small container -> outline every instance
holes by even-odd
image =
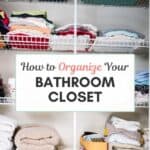
[[[88,141],[84,140],[83,136],[82,138],[81,136],[80,141],[81,146],[82,146],[87,150],[107,150],[108,146],[109,145],[105,142],[98,142]]]

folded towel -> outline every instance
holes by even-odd
[[[39,147],[39,146],[28,144],[21,144],[23,145],[19,145],[21,146],[16,149],[17,150],[55,150],[55,146],[51,145],[43,145]]]
[[[121,150],[119,149],[124,150],[143,150],[143,147],[136,146],[127,144],[111,143],[113,144],[109,144],[109,148],[110,146],[109,150],[113,150],[111,149],[116,150]]]
[[[4,139],[11,140],[14,133],[13,132],[1,131],[0,132],[0,141],[2,141]]]
[[[39,147],[43,146],[43,148],[53,145],[54,146],[58,145],[60,141],[60,138],[56,130],[52,128],[46,126],[34,125],[29,125],[22,127],[17,133],[15,137],[15,143],[18,148],[23,147],[21,146],[26,147],[34,146],[38,148]]]
[[[124,129],[128,131],[137,131],[141,129],[141,126],[139,122],[135,121],[129,121],[116,117],[112,117],[110,121],[112,125],[113,124],[115,127],[116,128],[120,128]]]
[[[131,30],[123,29],[114,29],[112,30],[108,30],[103,32],[103,36],[108,37],[109,37],[124,36],[133,38],[137,39],[141,38],[139,39],[143,39],[146,37],[142,34]]]
[[[15,128],[16,130],[17,124],[16,120],[14,120],[10,118],[0,115],[0,131],[13,132],[14,132]]]
[[[1,142],[0,140],[0,150],[12,150],[13,146],[12,142],[7,142],[3,141]]]
[[[126,130],[121,128],[114,128],[116,127],[108,122],[106,125],[106,129],[107,128],[109,132],[109,136],[111,136],[113,134],[122,134],[126,136],[130,139],[134,139],[135,140],[140,141],[141,137],[141,134],[139,132],[131,131]]]
[[[141,145],[140,141],[139,141],[132,139],[131,139],[126,136],[122,134],[111,134],[113,135],[108,136],[106,140],[108,143],[115,143],[113,142],[124,144],[128,144],[136,146],[141,146]]]
[[[12,150],[13,144],[14,143],[9,140],[2,139],[4,140],[0,140],[0,149],[1,150],[1,148],[4,148],[2,150],[9,150],[7,149]]]

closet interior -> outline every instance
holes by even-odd
[[[73,112],[65,112],[61,113],[55,112],[50,113],[46,112],[15,112],[15,55],[19,53],[37,54],[38,53],[51,55],[56,54],[73,53],[76,46],[77,53],[88,54],[96,53],[97,55],[110,53],[133,54],[135,55],[135,78],[138,73],[148,73],[149,49],[148,37],[149,32],[148,25],[149,12],[148,1],[146,0],[142,1],[138,0],[119,0],[114,0],[110,1],[102,0],[77,0],[77,7],[74,0],[0,0],[0,9],[4,10],[10,20],[11,31],[8,31],[4,34],[0,34],[0,87],[3,86],[0,98],[0,114],[16,119],[19,125],[30,123],[43,123],[54,127],[60,135],[61,139],[61,143],[59,147],[60,150],[69,150],[73,149],[73,141],[74,137],[73,132]],[[80,137],[85,131],[96,132],[98,133],[103,132],[106,123],[110,116],[117,116],[117,117],[132,121],[137,121],[141,123],[141,127],[146,130],[148,129],[149,112],[148,93],[144,94],[144,99],[141,94],[142,99],[138,101],[135,100],[135,112],[118,112],[114,113],[108,112],[77,112],[77,122],[76,145],[77,149],[80,149]],[[24,20],[25,16],[19,15],[29,13],[31,16],[42,12],[43,17],[41,25],[36,27],[36,32],[30,31],[29,36],[27,28],[23,28],[19,22]],[[30,25],[30,20],[26,21],[27,26]],[[144,145],[142,149],[149,150]],[[77,25],[73,23],[75,19],[77,21]],[[74,13],[77,13],[77,18],[75,18]],[[51,30],[46,30],[48,25]],[[37,18],[35,18],[34,23],[36,24]],[[76,7],[78,10],[74,11]],[[40,30],[42,26],[44,29]]]

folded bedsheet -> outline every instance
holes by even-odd
[[[34,125],[28,125],[23,127],[17,132],[17,133],[15,137],[15,143],[18,149],[22,148],[22,147],[26,149],[27,148],[33,149],[31,148],[34,147],[35,147],[35,150],[37,149],[43,148],[40,150],[46,150],[48,148],[47,150],[51,149],[53,149],[53,145],[54,147],[59,144],[60,140],[60,138],[56,130],[52,128],[46,126]],[[23,150],[25,149],[20,149]]]

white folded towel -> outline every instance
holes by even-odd
[[[16,120],[14,120],[5,116],[0,115],[0,131],[8,131],[13,132],[15,129],[17,125],[17,124]]]
[[[110,143],[115,143],[113,142],[117,143],[126,144],[137,146],[140,146],[141,145],[139,141],[132,139],[129,138],[122,134],[113,134],[107,138],[107,142]]]
[[[0,131],[0,141],[2,139],[6,139],[11,140],[14,133],[15,132],[12,132]]]
[[[0,150],[12,150],[13,146],[13,143],[11,142],[2,141],[2,143],[0,140]]]
[[[121,119],[117,117],[112,117],[111,120],[110,120],[113,125],[117,128],[126,129],[124,130],[133,131],[137,131],[141,129],[141,126],[139,122],[135,121],[129,121],[122,119]]]

